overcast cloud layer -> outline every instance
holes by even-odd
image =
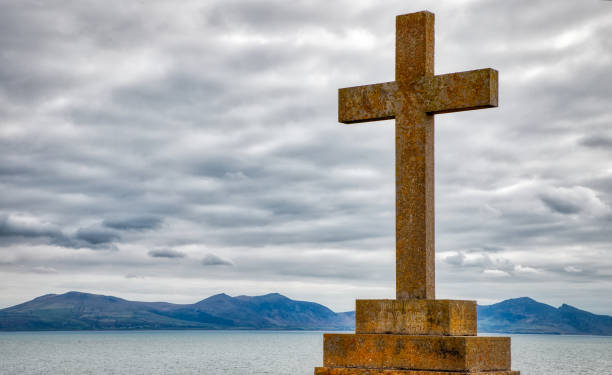
[[[257,295],[276,291],[294,298],[320,302],[336,310],[352,310],[355,298],[394,298],[394,130],[392,121],[346,126],[337,123],[337,88],[393,80],[395,15],[427,9],[436,14],[436,74],[490,67],[500,70],[500,108],[436,116],[436,207],[437,297],[491,302],[526,295],[557,306],[563,302],[596,312],[612,315],[612,1],[508,1],[274,1],[34,1],[0,0],[0,308],[44,294],[77,290],[148,301],[193,302],[216,293]]]

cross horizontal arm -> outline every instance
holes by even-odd
[[[397,99],[398,93],[397,84],[393,82],[353,87],[339,89],[338,102],[338,121],[346,124],[391,119],[395,117],[396,113],[395,107],[399,101]]]
[[[453,112],[495,107],[498,105],[498,72],[492,68],[483,69],[428,77],[424,77],[422,81],[423,89],[425,93],[425,111],[433,114]]]

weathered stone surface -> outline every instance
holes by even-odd
[[[404,100],[408,91],[421,92],[423,111],[436,114],[488,108],[497,106],[498,80],[498,71],[488,68],[484,69],[434,76],[425,76],[413,82],[400,85],[396,82],[391,82],[343,88],[339,89],[338,121],[347,124],[393,119],[405,107]]]
[[[477,330],[476,301],[447,300],[356,300],[356,333],[386,333],[416,335],[437,335],[476,336]]]
[[[492,69],[486,69],[434,76],[434,14],[427,12],[419,12],[396,17],[396,59],[395,82],[339,89],[339,122],[352,123],[390,119],[395,118],[396,130],[395,140],[396,160],[396,299],[435,299],[434,216],[434,114],[470,110],[497,106],[497,72]]]
[[[339,89],[338,98],[338,121],[347,124],[392,119],[400,109],[397,104],[401,102],[400,94],[396,82],[389,82],[384,83],[352,87]]]
[[[492,68],[483,69],[435,76],[422,78],[415,86],[415,89],[421,91],[424,97],[424,102],[423,107],[424,111],[436,114],[497,107],[498,103],[498,72]]]
[[[418,336],[383,334],[324,334],[324,354],[323,363],[325,367],[356,367],[363,368],[396,369],[475,372],[482,371],[510,371],[510,338],[506,337],[446,336]]]
[[[474,301],[435,300],[434,213],[434,114],[463,111],[498,106],[498,74],[493,68],[441,75],[434,75],[434,14],[427,12],[419,12],[396,17],[396,46],[395,81],[340,89],[338,96],[338,120],[346,124],[380,120],[395,119],[396,193],[396,300],[357,300],[356,334],[324,334],[324,367],[315,368],[315,375],[446,375],[450,374],[519,375],[519,371],[510,371],[510,339],[503,337],[476,337],[476,306]]]
[[[340,368],[320,367],[316,367],[314,373],[316,375],[520,375],[520,371],[502,371],[480,372],[451,372],[453,373],[446,372],[419,370],[398,370],[394,369],[390,370],[378,369],[350,368]]]

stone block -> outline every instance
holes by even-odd
[[[477,332],[476,301],[412,299],[414,300],[356,300],[356,333],[385,333],[417,335],[475,336]]]
[[[353,367],[383,369],[397,369],[476,372],[481,371],[510,371],[510,337],[445,336],[417,336],[386,334],[324,334],[324,350],[323,363],[325,367]]]
[[[520,375],[520,371],[498,371],[476,372],[451,372],[453,373],[436,371],[416,370],[394,370],[374,369],[352,368],[340,368],[320,367],[316,367],[314,373],[316,375]]]

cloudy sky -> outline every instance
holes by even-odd
[[[566,303],[598,313],[612,314],[612,43],[612,2],[596,0],[340,1],[229,0],[165,1],[53,1],[0,0],[0,308],[13,305],[43,294],[76,290],[147,301],[194,302],[216,293],[257,295],[277,291],[292,298],[320,302],[338,311],[353,309],[355,298],[394,298],[394,121],[345,126],[337,123],[337,88],[394,80],[394,16],[426,9],[436,13],[436,74],[490,67],[500,71],[500,108],[436,116],[436,217],[437,297],[493,302],[525,295],[555,305]]]

